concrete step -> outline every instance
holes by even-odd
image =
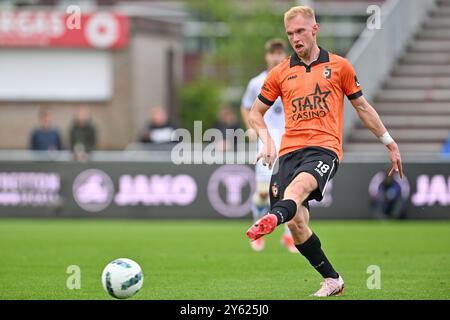
[[[401,152],[430,152],[437,153],[441,151],[443,143],[399,143],[399,148]],[[347,143],[344,147],[344,158],[345,156],[345,152],[357,152],[361,151],[374,152],[386,152],[386,147],[382,143],[378,142],[372,143]]]
[[[450,64],[450,53],[426,53],[428,54],[420,53],[408,53],[400,59],[400,63],[415,64],[425,64],[429,65],[430,64],[435,65]],[[449,35],[450,33],[450,29],[449,31]]]
[[[425,29],[421,31],[416,35],[416,39],[423,40],[450,40],[450,28],[435,28],[431,29]],[[450,15],[448,18],[450,19]]]
[[[450,53],[450,41],[448,40],[444,40],[440,41],[436,40],[415,40],[410,44],[409,49],[412,52],[433,52]]]
[[[436,7],[436,8],[432,13],[432,17],[450,17],[450,6],[446,5],[444,6],[440,6]]]
[[[390,129],[399,128],[404,128],[408,129],[415,128],[443,129],[448,129],[450,122],[450,115],[436,116],[422,115],[424,116],[416,115],[412,116],[406,115],[380,115],[381,118],[386,127]],[[357,127],[360,128],[364,128],[364,126],[359,120]]]
[[[383,88],[392,89],[450,89],[450,77],[409,77],[405,76],[403,77],[392,77],[387,80]]]
[[[378,93],[376,97],[377,101],[386,102],[429,102],[433,101],[438,102],[450,102],[450,90],[442,89],[413,89],[409,90],[405,89],[384,89]]]
[[[386,103],[375,101],[372,105],[381,116],[388,115],[431,115],[435,116],[438,115],[450,115],[450,103],[441,103],[429,102],[425,103],[421,102],[407,102]]]
[[[397,141],[402,152],[440,152],[444,143],[450,132],[450,0],[437,0],[439,7],[434,10],[409,45],[405,54],[393,69],[391,77],[386,79],[383,87],[374,99],[373,105],[380,115],[383,122]],[[359,120],[344,148],[345,151],[355,151],[382,152],[387,150]]]
[[[391,135],[396,141],[397,143],[404,142],[434,142],[443,143],[449,137],[450,129],[393,129],[389,130]],[[369,129],[359,128],[353,131],[349,142],[377,142],[378,140]]]
[[[449,19],[446,17],[435,17],[433,18],[427,19],[424,24],[424,28],[449,28],[450,26],[450,19]]]
[[[408,76],[427,77],[450,76],[450,65],[431,65],[409,64],[401,64],[394,67],[393,76]]]

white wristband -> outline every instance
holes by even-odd
[[[389,132],[386,131],[383,135],[379,137],[379,139],[384,145],[388,145],[392,143],[393,141],[394,143],[394,139],[390,136]]]

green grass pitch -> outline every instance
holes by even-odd
[[[260,253],[253,253],[244,234],[251,221],[195,221],[117,220],[19,220],[1,219],[0,224],[0,250],[1,254],[0,275],[0,299],[111,299],[101,286],[100,275],[105,265],[115,258],[126,257],[137,261],[144,270],[144,287],[133,299],[312,299],[309,295],[319,288],[321,278],[300,254],[289,253],[280,244],[281,227],[266,238],[266,250]],[[428,222],[326,221],[312,221],[312,227],[321,239],[325,252],[346,281],[346,294],[332,299],[450,299],[450,221]],[[78,265],[81,269],[81,290],[69,290],[66,286],[67,276],[66,270],[69,265]],[[368,276],[367,267],[375,264],[381,268],[381,289],[367,289]]]

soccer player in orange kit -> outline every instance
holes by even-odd
[[[249,114],[249,123],[257,132],[264,144],[262,151],[257,158],[271,169],[277,157],[275,144],[268,131],[263,119],[264,114],[272,105],[277,98],[281,97],[285,115],[285,132],[282,139],[279,155],[271,180],[270,196],[271,208],[268,213],[252,225],[246,233],[250,240],[255,240],[272,232],[280,224],[287,222],[293,236],[297,249],[324,278],[320,288],[313,296],[323,297],[342,294],[344,290],[344,280],[335,270],[322,250],[319,238],[309,227],[309,200],[321,201],[328,182],[333,178],[343,155],[342,146],[342,138],[344,103],[344,94],[350,100],[358,115],[367,128],[377,136],[387,147],[392,165],[389,175],[397,170],[402,178],[403,171],[399,149],[381,121],[377,113],[364,97],[353,67],[349,61],[344,58],[329,52],[317,45],[317,35],[321,27],[316,22],[314,10],[304,5],[292,8],[284,14],[284,21],[286,33],[295,53],[275,67],[268,74],[258,97],[255,101]]]

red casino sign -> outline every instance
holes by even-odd
[[[127,16],[115,13],[107,12],[96,12],[85,14],[81,14],[77,17],[62,12],[42,11],[0,11],[0,47],[47,47],[80,48],[116,49],[126,47],[128,40],[128,20]]]

